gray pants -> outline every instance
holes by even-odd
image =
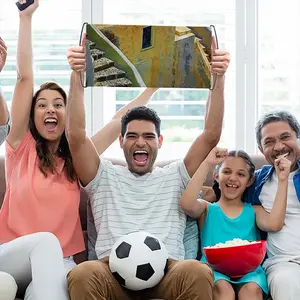
[[[25,293],[25,300],[69,300],[67,287],[66,274],[66,270],[64,264],[63,256],[60,244],[56,237],[50,233],[41,232],[24,236],[7,243],[0,245],[0,272],[5,272],[0,274],[0,300],[11,300],[15,293],[17,284],[19,294]],[[65,262],[67,270],[69,270],[76,265],[72,259],[67,259]],[[7,296],[1,292],[6,291]],[[14,279],[16,284],[15,286],[12,279]],[[6,274],[10,274],[13,278],[10,277]]]

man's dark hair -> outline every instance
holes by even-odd
[[[155,126],[156,131],[158,136],[160,136],[160,130],[161,120],[157,114],[154,110],[145,106],[139,106],[127,111],[125,115],[122,117],[121,122],[121,134],[123,138],[126,132],[128,123],[134,120],[143,120],[152,122]]]
[[[299,123],[295,117],[293,115],[286,111],[275,111],[266,114],[263,116],[261,118],[257,123],[256,128],[256,137],[257,143],[261,148],[262,146],[261,142],[262,136],[261,132],[263,128],[263,127],[270,123],[275,122],[280,122],[280,121],[288,123],[289,125],[296,134],[296,137],[299,138],[300,134],[300,127]]]

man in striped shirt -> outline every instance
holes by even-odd
[[[212,48],[212,72],[218,75],[215,89],[210,93],[205,120],[205,128],[192,145],[184,159],[173,163],[163,168],[153,168],[159,148],[163,145],[163,138],[160,132],[160,119],[154,111],[144,106],[149,100],[153,90],[149,89],[139,97],[117,112],[116,117],[90,140],[85,133],[83,90],[80,81],[80,72],[84,67],[84,47],[76,47],[69,50],[68,57],[72,69],[71,84],[67,112],[67,121],[66,130],[75,168],[82,185],[89,195],[97,234],[95,247],[98,260],[83,263],[74,268],[68,275],[69,289],[71,300],[81,300],[112,299],[119,300],[160,298],[165,299],[182,299],[205,300],[212,299],[213,277],[211,270],[207,265],[195,260],[183,260],[184,256],[183,236],[186,224],[186,217],[179,204],[180,197],[189,180],[210,151],[219,141],[222,128],[224,105],[224,74],[228,67],[230,59],[229,52]],[[136,230],[148,231],[161,239],[165,244],[169,254],[168,271],[160,283],[153,288],[138,292],[131,292],[121,287],[109,270],[108,259],[112,246],[120,236]],[[121,131],[119,139],[127,163],[127,167],[117,166],[99,157],[116,138]]]

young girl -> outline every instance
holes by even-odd
[[[228,151],[224,149],[214,148],[210,153],[206,159],[200,166],[189,183],[181,198],[181,206],[189,216],[199,219],[202,254],[201,261],[206,261],[203,251],[203,247],[212,246],[237,238],[250,241],[254,241],[260,239],[257,227],[264,231],[278,231],[283,227],[286,208],[288,179],[291,164],[289,160],[283,157],[277,157],[275,165],[276,172],[278,179],[278,189],[272,210],[270,214],[265,211],[261,206],[253,206],[243,202],[243,195],[248,187],[253,183],[254,177],[255,167],[250,158],[244,151]],[[244,300],[249,299],[254,300],[263,299],[263,292],[268,295],[268,290],[266,276],[260,265],[256,270],[243,276],[242,278],[232,280],[227,276],[218,272],[214,271],[215,282],[214,293],[214,300],[234,300],[237,294],[239,300]],[[218,201],[211,204],[203,200],[197,199],[207,175],[215,167],[214,177],[219,188],[214,187]]]

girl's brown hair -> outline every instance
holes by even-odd
[[[36,149],[39,161],[39,168],[46,178],[47,176],[47,172],[56,173],[56,167],[55,158],[51,152],[48,146],[48,141],[41,136],[38,131],[35,125],[34,120],[34,110],[37,99],[40,93],[45,90],[53,90],[59,92],[63,98],[65,105],[67,100],[67,96],[64,90],[57,84],[53,82],[46,82],[40,86],[40,89],[35,93],[33,97],[30,115],[29,126],[30,131],[32,135],[36,141]],[[68,143],[65,133],[64,131],[60,140],[57,155],[65,160],[64,170],[69,181],[72,182],[76,179],[76,176]]]
[[[244,160],[248,166],[249,178],[249,180],[252,179],[255,173],[255,166],[251,158],[245,151],[241,150],[233,150],[228,152],[228,157],[239,157],[243,159],[245,159]],[[220,199],[221,195],[221,191],[219,187],[219,184],[215,179],[212,187],[216,196],[216,200],[218,201]],[[244,201],[245,197],[247,197],[248,188],[246,188],[242,196],[242,201]],[[222,164],[221,162],[220,164],[216,166],[215,171],[218,173]]]

